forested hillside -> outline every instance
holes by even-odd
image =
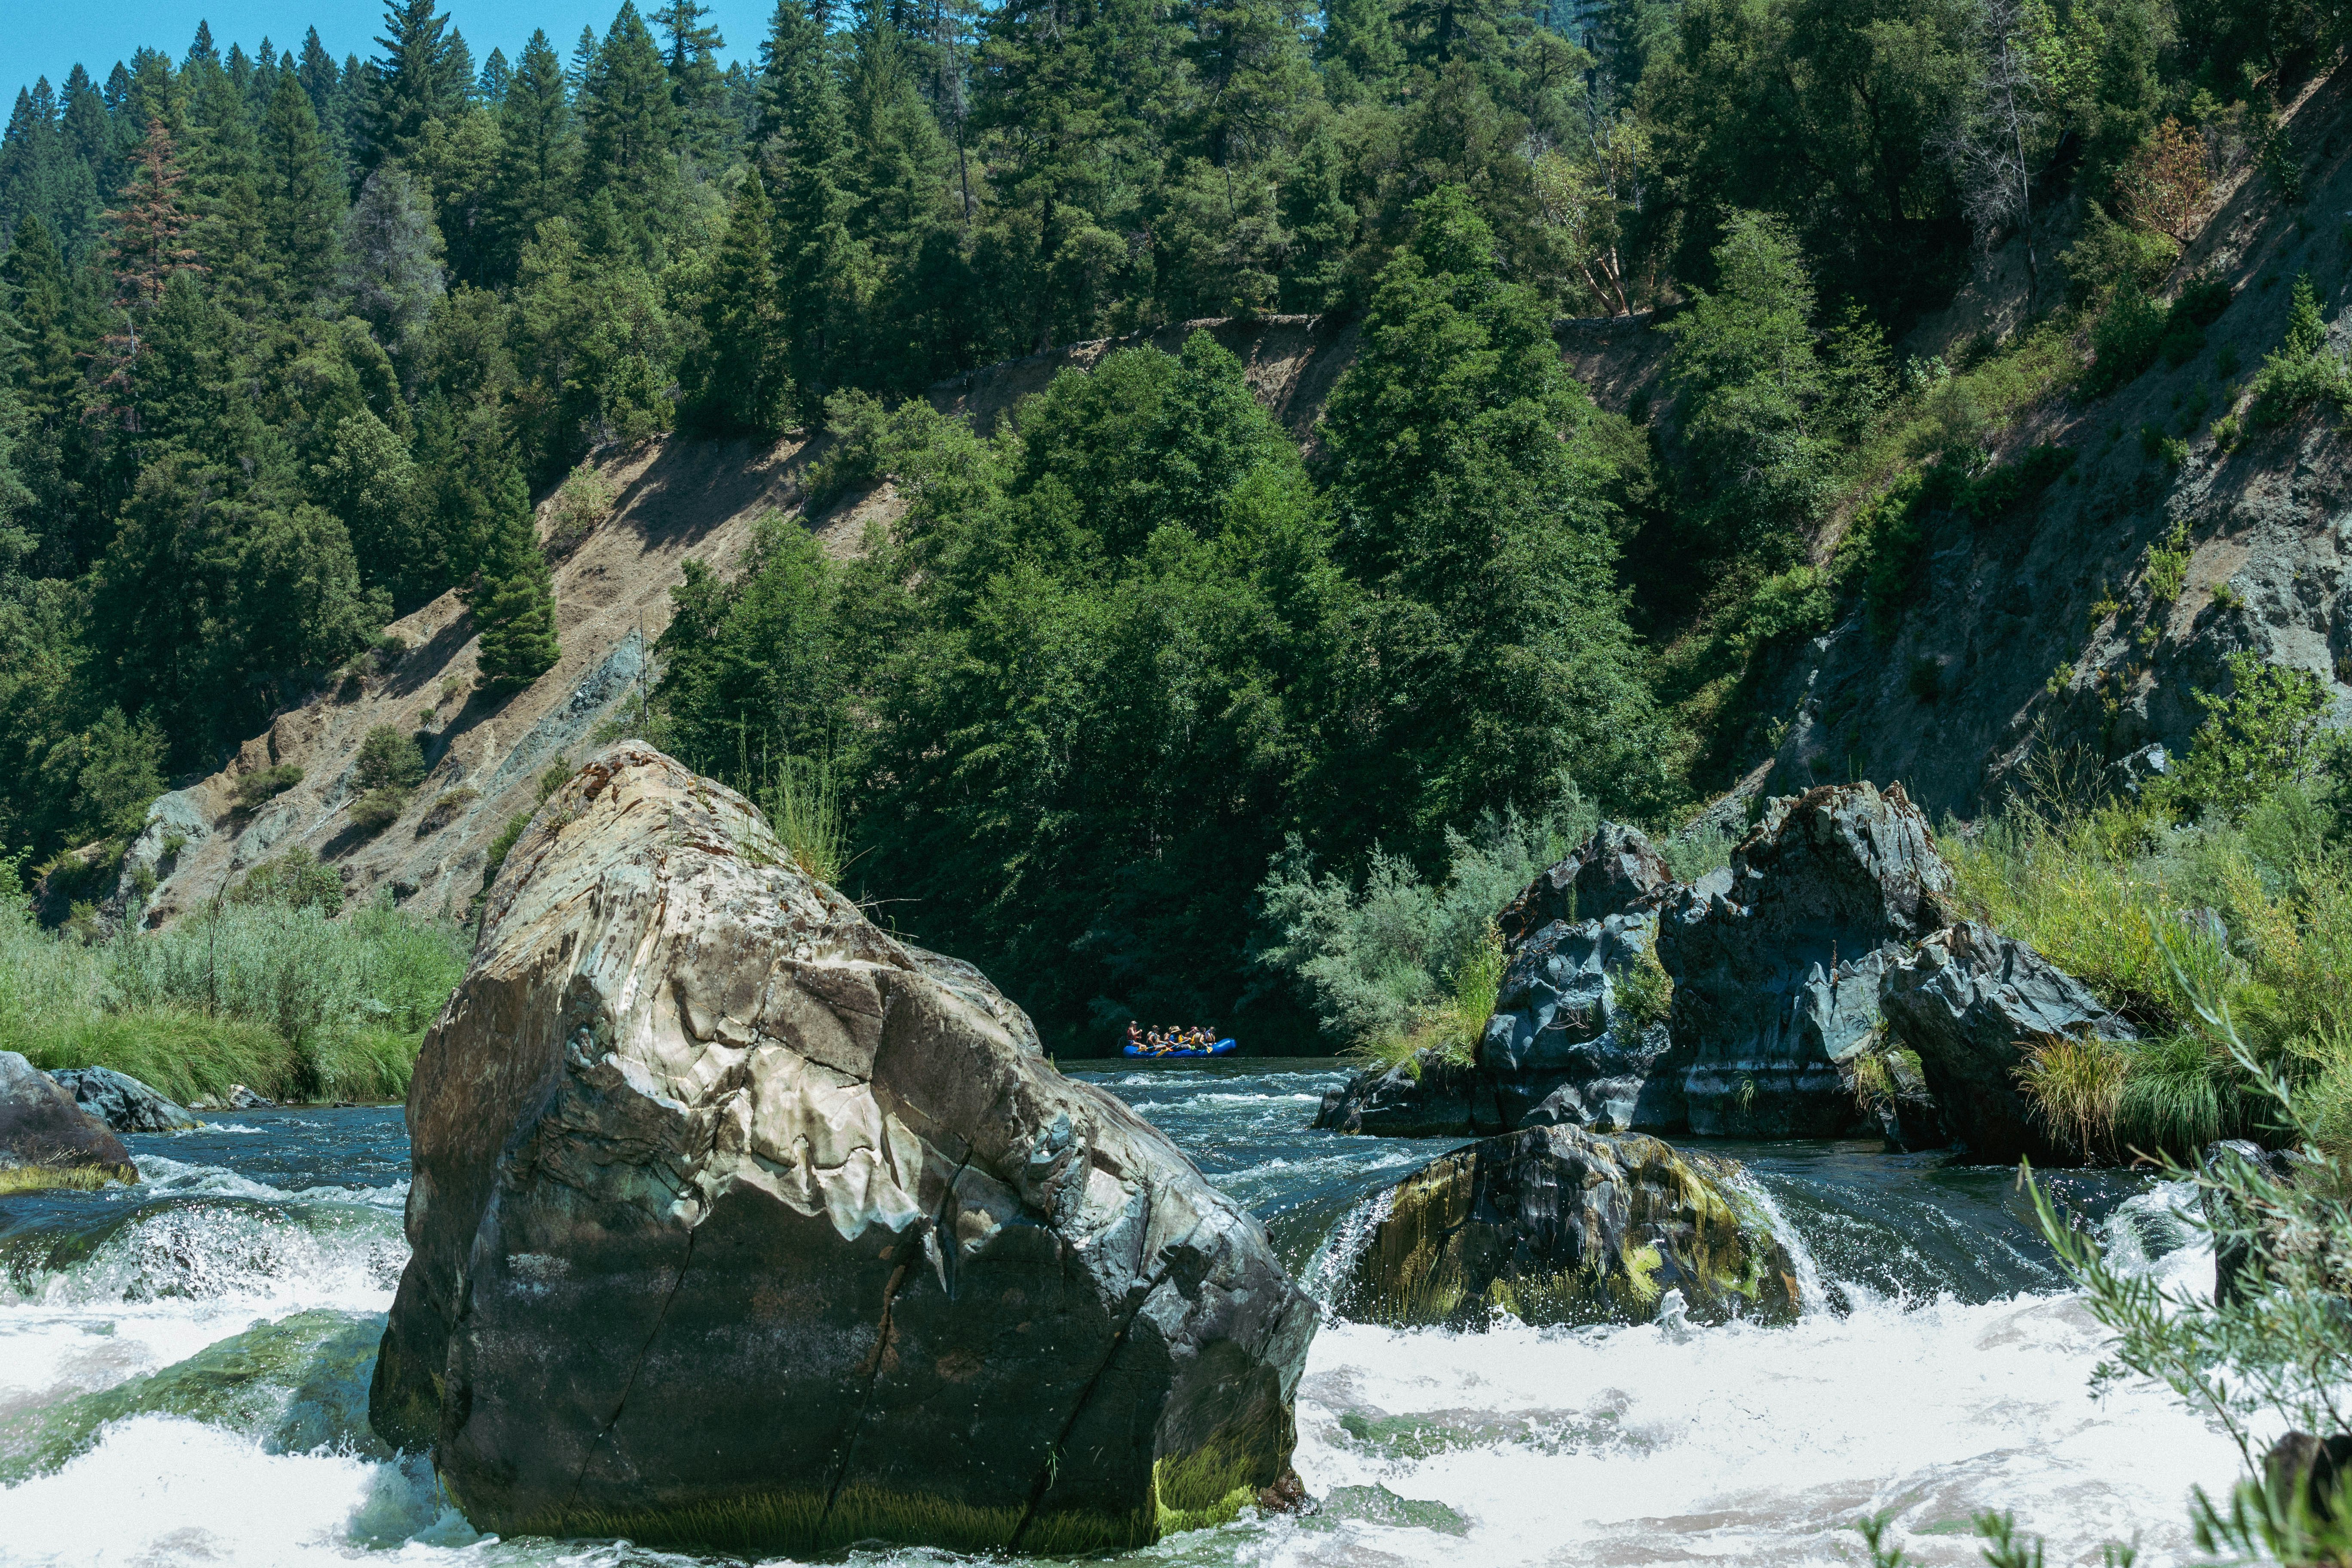
[[[601,512],[532,502],[664,442],[810,440],[790,499],[731,565],[685,557],[656,688],[625,726],[830,826],[832,869],[886,919],[1002,976],[1052,1038],[1073,1044],[1134,1013],[1242,1022],[1275,1042],[1311,1038],[1309,930],[1334,899],[1412,901],[1451,864],[1513,866],[1596,810],[1670,829],[1769,756],[1794,779],[2032,753],[2057,713],[2089,776],[2152,734],[2184,742],[2202,712],[2147,628],[2204,575],[2171,495],[2203,468],[2295,471],[2350,395],[2324,317],[2347,281],[2331,196],[2341,136],[2297,140],[2352,15],[2284,0],[1463,0],[1039,4],[779,4],[755,54],[731,66],[696,0],[479,58],[433,0],[399,0],[376,39],[147,47],[20,95],[0,151],[0,847],[102,890],[158,795],[228,765],[240,812],[296,782],[247,743],[289,710],[395,665],[383,628],[456,591],[466,617],[407,625],[480,642],[466,691],[443,690],[322,795],[345,850],[401,820],[459,704],[474,725],[557,668],[562,639],[551,569]],[[1344,374],[1273,414],[1212,334],[1091,354],[1009,419],[961,418],[957,376],[1075,342],[1281,311],[1351,338]],[[1652,373],[1599,403],[1561,356],[1560,317],[1638,318]],[[2328,584],[2281,700],[2301,719],[2285,774],[2317,777],[2309,718],[2336,700]],[[2021,609],[1986,549],[2000,524],[2077,573]],[[803,525],[829,507],[877,521],[853,550],[824,550]],[[1922,789],[1931,804],[1989,805],[1999,771]],[[1386,939],[1425,989],[1466,960]],[[2093,643],[2031,693],[2097,594]],[[2295,584],[2315,560],[2300,543],[2273,553]],[[2210,637],[2192,673],[2228,683]]]

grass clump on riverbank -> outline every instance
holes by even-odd
[[[226,900],[155,933],[124,929],[94,944],[42,931],[21,891],[0,892],[0,1049],[18,1051],[42,1069],[103,1065],[136,1077],[176,1100],[219,1099],[239,1082],[278,1100],[389,1100],[404,1096],[424,1031],[463,974],[467,948],[463,931],[447,923],[415,920],[385,905],[367,906],[332,919],[313,904]]]
[[[2214,715],[2185,762],[2131,798],[2094,799],[2062,786],[2057,768],[1973,836],[1947,838],[1964,913],[2026,942],[2088,985],[2134,1026],[2141,1039],[2046,1047],[2021,1074],[2021,1085],[2051,1125],[2095,1157],[2124,1159],[2161,1151],[2187,1160],[2217,1137],[2273,1135],[2268,1099],[2251,1082],[2214,1011],[2229,1018],[2262,1069],[2293,1084],[2326,1146],[2352,1153],[2352,858],[2345,843],[2352,829],[2352,751],[2316,727],[2305,690],[2262,689],[2247,679],[2235,698],[2208,703]]]

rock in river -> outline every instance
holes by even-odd
[[[110,1068],[92,1067],[56,1070],[48,1075],[75,1100],[81,1108],[117,1132],[170,1132],[194,1130],[203,1124],[181,1106],[142,1081]]]
[[[2032,1114],[2016,1072],[2041,1046],[2061,1038],[2135,1039],[2133,1026],[2104,1007],[2088,989],[2029,947],[1976,922],[1963,922],[1932,934],[1885,971],[1879,1003],[1895,1037],[1916,1054],[1945,1124],[1982,1163],[2011,1163],[2024,1156],[2042,1164],[2079,1163],[2083,1151],[2059,1146],[2046,1125]]]
[[[1760,1205],[1741,1188],[1732,1163],[1684,1152],[1645,1134],[1602,1135],[1553,1124],[1475,1142],[1430,1163],[1377,1200],[1385,1206],[1352,1273],[1345,1300],[1349,1313],[1386,1323],[1482,1326],[1497,1308],[1531,1323],[1643,1322],[1656,1317],[1668,1291],[1679,1291],[1691,1317],[1705,1322],[1743,1316],[1782,1321],[1798,1307],[1795,1267]]]
[[[467,975],[425,1040],[407,1104],[414,1161],[406,1227],[413,1249],[386,1331],[371,1401],[373,1425],[396,1445],[431,1444],[441,1480],[473,1523],[505,1533],[595,1534],[762,1552],[836,1551],[857,1540],[1068,1553],[1147,1543],[1163,1530],[1224,1517],[1289,1474],[1295,1390],[1317,1317],[1250,1214],[1207,1184],[1168,1140],[1109,1095],[1055,1072],[1021,1013],[975,970],[898,944],[832,889],[799,873],[751,804],[639,742],[604,752],[545,803],[503,867]]]
[[[139,1174],[121,1140],[107,1126],[83,1110],[69,1093],[18,1053],[0,1051],[0,1193],[62,1186],[96,1186],[109,1180],[137,1182]]]

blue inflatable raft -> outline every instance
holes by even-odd
[[[1194,1059],[1225,1056],[1235,1050],[1238,1041],[1228,1037],[1204,1047],[1153,1047],[1130,1044],[1123,1047],[1123,1054],[1129,1058],[1147,1059]]]

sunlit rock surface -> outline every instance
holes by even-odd
[[[376,1429],[400,1446],[432,1445],[443,1483],[481,1528],[805,1552],[872,1538],[971,1550],[1081,1551],[1147,1542],[1164,1529],[1225,1516],[1286,1476],[1294,1442],[1291,1403],[1317,1314],[1276,1261],[1259,1222],[1206,1184],[1170,1142],[1110,1096],[1054,1071],[1024,1016],[973,968],[900,945],[831,889],[797,871],[751,804],[640,743],[603,752],[545,804],[505,864],[469,973],[425,1042],[411,1093],[410,1260],[386,1331],[371,1403]]]

